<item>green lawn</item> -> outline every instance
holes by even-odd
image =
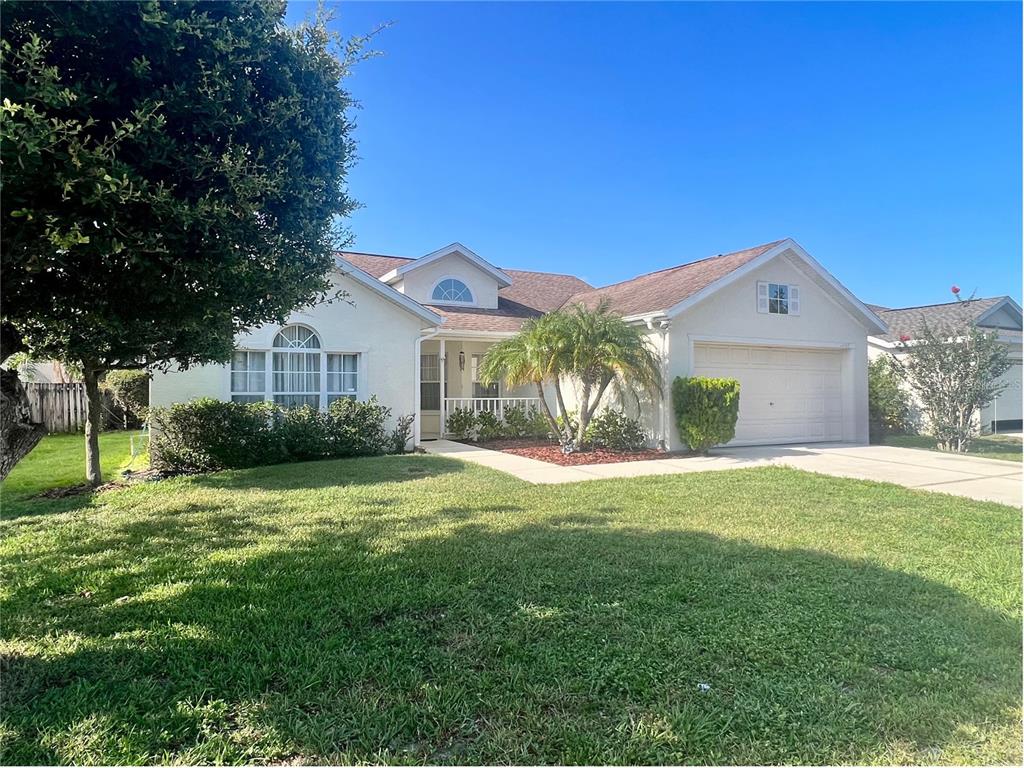
[[[146,484],[87,497],[6,501],[0,532],[3,689],[0,754],[3,763],[395,762],[400,763],[1019,763],[1021,758],[1021,521],[1019,511],[1003,506],[778,468],[541,486],[440,457],[411,456],[287,465]]]
[[[1024,455],[1022,451],[1022,442],[1020,438],[997,435],[979,438],[972,442],[968,450],[968,455],[987,458],[1021,462]],[[884,438],[881,444],[902,447],[926,449],[937,451],[936,443],[933,438],[923,435],[892,435]]]
[[[85,483],[85,443],[83,433],[48,435],[18,464],[5,481],[0,484],[0,500],[5,502],[13,498],[33,495],[48,489]],[[120,471],[128,467],[132,460],[130,446],[130,435],[139,436],[139,432],[113,431],[100,434],[100,447],[101,467],[105,482],[118,479]],[[132,466],[138,468],[145,465],[139,458]]]

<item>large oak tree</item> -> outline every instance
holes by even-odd
[[[354,208],[343,183],[353,158],[351,97],[338,85],[360,53],[361,38],[342,43],[327,31],[325,18],[290,29],[283,24],[284,3],[279,0],[233,0],[229,2],[106,3],[4,2],[0,115],[2,178],[2,317],[6,355],[19,350],[81,365],[89,397],[86,475],[91,484],[101,482],[97,439],[101,421],[98,382],[105,370],[227,361],[236,330],[283,319],[293,308],[325,297],[333,253],[344,233],[337,223]]]

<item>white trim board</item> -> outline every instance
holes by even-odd
[[[345,276],[351,277],[360,284],[376,292],[389,301],[417,316],[432,326],[441,326],[444,322],[444,318],[428,309],[418,302],[408,297],[349,262],[341,256],[335,255],[335,266]]]
[[[492,265],[470,249],[460,243],[456,242],[416,259],[381,276],[380,281],[391,284],[406,274],[452,254],[460,256],[492,277],[502,287],[509,287],[512,283],[511,278],[503,271]]]
[[[846,301],[850,307],[843,307],[870,329],[882,333],[888,332],[888,326],[840,283],[819,263],[815,260],[792,238],[788,238],[774,247],[669,308],[665,313],[670,317],[674,317],[706,299],[721,289],[734,283],[788,251],[792,252],[798,257],[837,295]]]

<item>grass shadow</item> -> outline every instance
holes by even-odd
[[[777,549],[701,533],[591,525],[585,509],[546,523],[515,524],[516,505],[502,505],[498,517],[471,503],[441,508],[435,515],[449,524],[443,535],[416,528],[384,547],[373,529],[317,522],[271,546],[237,547],[283,533],[268,529],[245,535],[243,517],[223,522],[224,542],[190,527],[190,510],[124,535],[145,537],[143,564],[119,585],[131,596],[118,603],[110,593],[37,605],[38,583],[13,590],[5,603],[5,637],[73,637],[44,656],[9,651],[5,662],[5,763],[274,761],[444,763],[776,763],[920,762],[943,758],[959,737],[1002,722],[1010,738],[986,759],[1019,760],[1020,619],[987,609],[953,589],[913,574],[803,549]],[[69,543],[60,553],[68,559],[85,556],[84,544]]]

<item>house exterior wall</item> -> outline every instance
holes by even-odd
[[[843,441],[865,443],[868,439],[867,383],[867,333],[863,324],[840,304],[806,272],[785,257],[779,257],[715,292],[712,296],[682,312],[671,320],[667,374],[667,387],[677,376],[691,376],[693,345],[702,341],[715,341],[783,347],[792,346],[842,350],[841,380],[843,391]],[[798,285],[801,293],[800,315],[763,314],[757,311],[756,287],[758,280]],[[669,401],[668,414],[669,447],[673,450],[686,448],[679,436]]]
[[[454,277],[464,282],[473,294],[474,306],[485,308],[497,308],[498,285],[493,277],[457,254],[451,254],[406,273],[401,280],[393,286],[402,293],[422,304],[432,304],[432,292],[437,283],[443,278]]]
[[[322,303],[290,315],[287,324],[304,324],[317,333],[325,352],[359,354],[358,399],[363,400],[375,395],[381,403],[392,410],[391,423],[400,415],[413,413],[415,408],[416,340],[427,325],[422,320],[370,289],[345,276],[336,276],[332,282],[336,287],[348,291],[349,299]],[[155,372],[150,391],[151,406],[165,406],[202,397],[230,400],[230,374],[228,365],[202,365],[183,371]],[[282,326],[274,324],[260,327],[236,337],[236,347],[241,349],[269,350],[275,336]]]

